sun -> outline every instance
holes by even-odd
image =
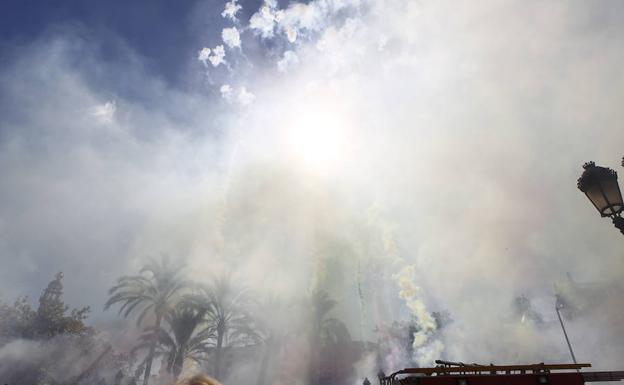
[[[335,172],[343,168],[348,161],[352,148],[351,134],[352,130],[348,113],[337,106],[333,106],[326,102],[319,102],[314,104],[308,104],[294,111],[286,127],[287,146],[290,158],[308,171],[316,173],[327,174]]]

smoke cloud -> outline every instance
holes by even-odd
[[[472,2],[383,0],[339,1],[315,0],[281,6],[268,0],[243,20],[237,1],[224,3],[223,17],[231,26],[211,32],[226,45],[203,42],[187,58],[195,73],[184,87],[170,87],[148,71],[142,59],[118,42],[128,55],[121,61],[107,61],[102,46],[71,28],[55,31],[26,46],[15,48],[0,73],[0,222],[0,291],[4,299],[24,294],[36,297],[53,272],[64,270],[66,296],[70,304],[104,304],[107,290],[118,276],[139,270],[146,258],[164,253],[187,263],[190,277],[204,282],[213,274],[228,272],[258,294],[294,298],[322,286],[338,303],[334,315],[345,322],[353,338],[376,342],[378,325],[414,319],[419,329],[413,336],[413,362],[429,366],[436,358],[483,363],[570,362],[554,310],[555,282],[566,282],[568,272],[581,289],[567,295],[582,298],[585,282],[612,287],[585,304],[567,323],[578,360],[593,362],[595,369],[621,369],[624,346],[622,310],[624,264],[619,233],[597,215],[575,184],[585,160],[616,167],[621,161],[624,88],[624,8],[618,3],[496,1]],[[531,298],[544,323],[524,322],[514,316],[513,299],[523,294]],[[94,311],[91,322],[109,334],[123,333],[113,314]],[[358,364],[358,375],[374,376],[374,360],[368,356]],[[440,328],[433,313],[447,311],[453,320]],[[388,372],[414,363],[394,361]]]

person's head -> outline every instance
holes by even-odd
[[[218,381],[208,376],[202,374],[198,374],[198,375],[193,376],[180,381],[175,385],[221,385]]]

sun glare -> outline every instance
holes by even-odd
[[[351,129],[347,113],[331,106],[321,105],[312,107],[308,106],[299,110],[292,118],[286,128],[287,132],[288,148],[291,157],[309,171],[325,174],[332,173],[343,167],[348,158],[351,148],[351,141],[348,135]]]

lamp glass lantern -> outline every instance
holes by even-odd
[[[618,216],[624,209],[624,205],[617,179],[617,174],[614,170],[604,167],[596,166],[594,162],[588,162],[582,166],[585,170],[578,181],[578,187],[588,198],[596,208],[602,217],[613,217]]]

